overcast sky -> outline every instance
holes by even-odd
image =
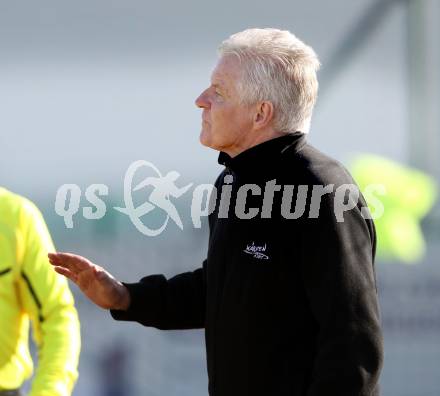
[[[356,24],[373,0],[345,0],[273,1],[171,2],[82,0],[74,1],[26,1],[0,2],[0,184],[31,197],[42,195],[54,196],[59,185],[66,183],[106,183],[122,187],[122,178],[129,164],[138,159],[150,160],[164,173],[172,169],[179,170],[183,180],[212,181],[219,170],[216,152],[199,145],[200,113],[193,101],[208,83],[218,44],[230,34],[248,27],[278,27],[288,29],[315,48],[321,59],[324,73],[327,62],[342,39]],[[370,151],[406,161],[406,113],[405,22],[403,10],[396,6],[352,59],[347,59],[338,77],[322,95],[313,119],[310,141],[320,149],[343,161],[352,153]]]

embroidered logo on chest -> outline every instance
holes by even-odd
[[[267,254],[267,247],[266,243],[263,245],[255,245],[254,240],[251,244],[247,244],[246,249],[242,251],[253,256],[253,258],[266,260],[270,258]]]

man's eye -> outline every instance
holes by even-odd
[[[215,91],[216,95],[222,96],[221,95],[221,93],[217,90]]]

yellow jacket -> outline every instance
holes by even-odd
[[[78,375],[77,369],[80,347],[80,333],[79,322],[72,295],[69,289],[66,279],[56,273],[48,262],[47,255],[48,251],[54,251],[54,247],[43,217],[35,205],[27,199],[0,188],[0,390],[18,388],[32,375],[33,365],[28,347],[29,319],[32,321],[33,337],[38,349],[38,366],[32,384],[30,396],[69,396]]]

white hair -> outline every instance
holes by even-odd
[[[300,131],[307,133],[309,129],[313,108],[317,98],[318,89],[317,72],[320,65],[317,55],[311,47],[305,44],[289,31],[269,28],[263,29],[254,28],[242,31],[231,36],[220,45],[219,52],[220,57],[231,55],[237,56],[242,66],[242,75],[237,84],[241,103],[254,104],[260,101],[270,101],[274,107],[274,116],[273,127],[280,132],[291,132]]]

